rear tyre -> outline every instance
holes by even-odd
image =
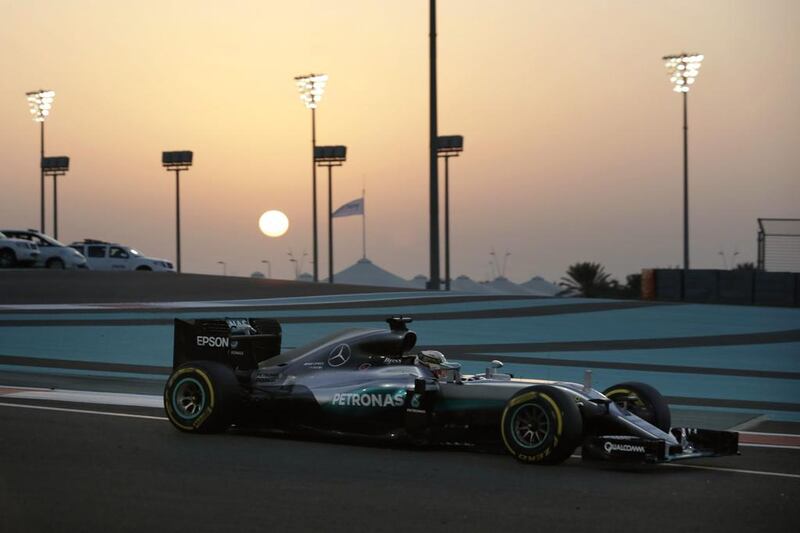
[[[58,258],[54,258],[49,260],[46,262],[46,267],[49,269],[65,269],[65,263],[60,259]]]
[[[164,394],[165,409],[170,422],[179,430],[192,433],[216,433],[224,431],[230,426],[240,399],[241,390],[235,375],[231,369],[219,363],[207,361],[193,361],[182,365],[172,373],[165,387]]]
[[[517,392],[507,403],[501,418],[501,436],[507,450],[519,461],[528,464],[558,464],[568,459],[582,440],[582,417],[576,404],[568,394],[559,388],[548,385],[537,385]]]
[[[661,394],[653,387],[644,383],[636,382],[625,382],[606,389],[603,394],[613,401],[619,407],[627,410],[665,432],[669,432],[671,425],[671,414],[668,404]]]
[[[13,268],[16,264],[16,257],[13,251],[9,249],[2,249],[0,252],[0,268]]]

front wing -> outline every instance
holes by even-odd
[[[639,437],[610,435],[589,437],[583,444],[582,457],[587,460],[597,460],[644,463],[659,463],[705,457],[715,457],[729,455],[738,455],[738,433],[734,432],[692,428],[672,428],[671,433],[679,443],[671,444],[663,439],[648,439]]]

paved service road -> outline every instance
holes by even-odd
[[[744,456],[690,463],[724,469],[716,470],[670,466],[630,469],[587,466],[574,459],[558,467],[526,467],[505,456],[453,451],[389,449],[236,434],[205,436],[186,435],[175,430],[164,420],[25,408],[2,401],[0,415],[0,532],[58,531],[323,531],[573,531],[577,528],[589,531],[785,531],[800,522],[800,449],[744,448]],[[124,408],[27,402],[37,406],[121,412]],[[734,472],[727,468],[785,473],[793,477]],[[161,418],[161,410],[134,411]]]

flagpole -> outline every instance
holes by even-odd
[[[366,232],[365,228],[366,222],[365,223],[366,218],[365,199],[365,189],[362,189],[362,251],[363,259],[366,259]]]

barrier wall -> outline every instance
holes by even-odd
[[[664,301],[683,301],[697,303],[709,303],[795,307],[800,306],[800,274],[785,272],[767,272],[751,270],[715,270],[647,269],[642,271],[642,299]]]

